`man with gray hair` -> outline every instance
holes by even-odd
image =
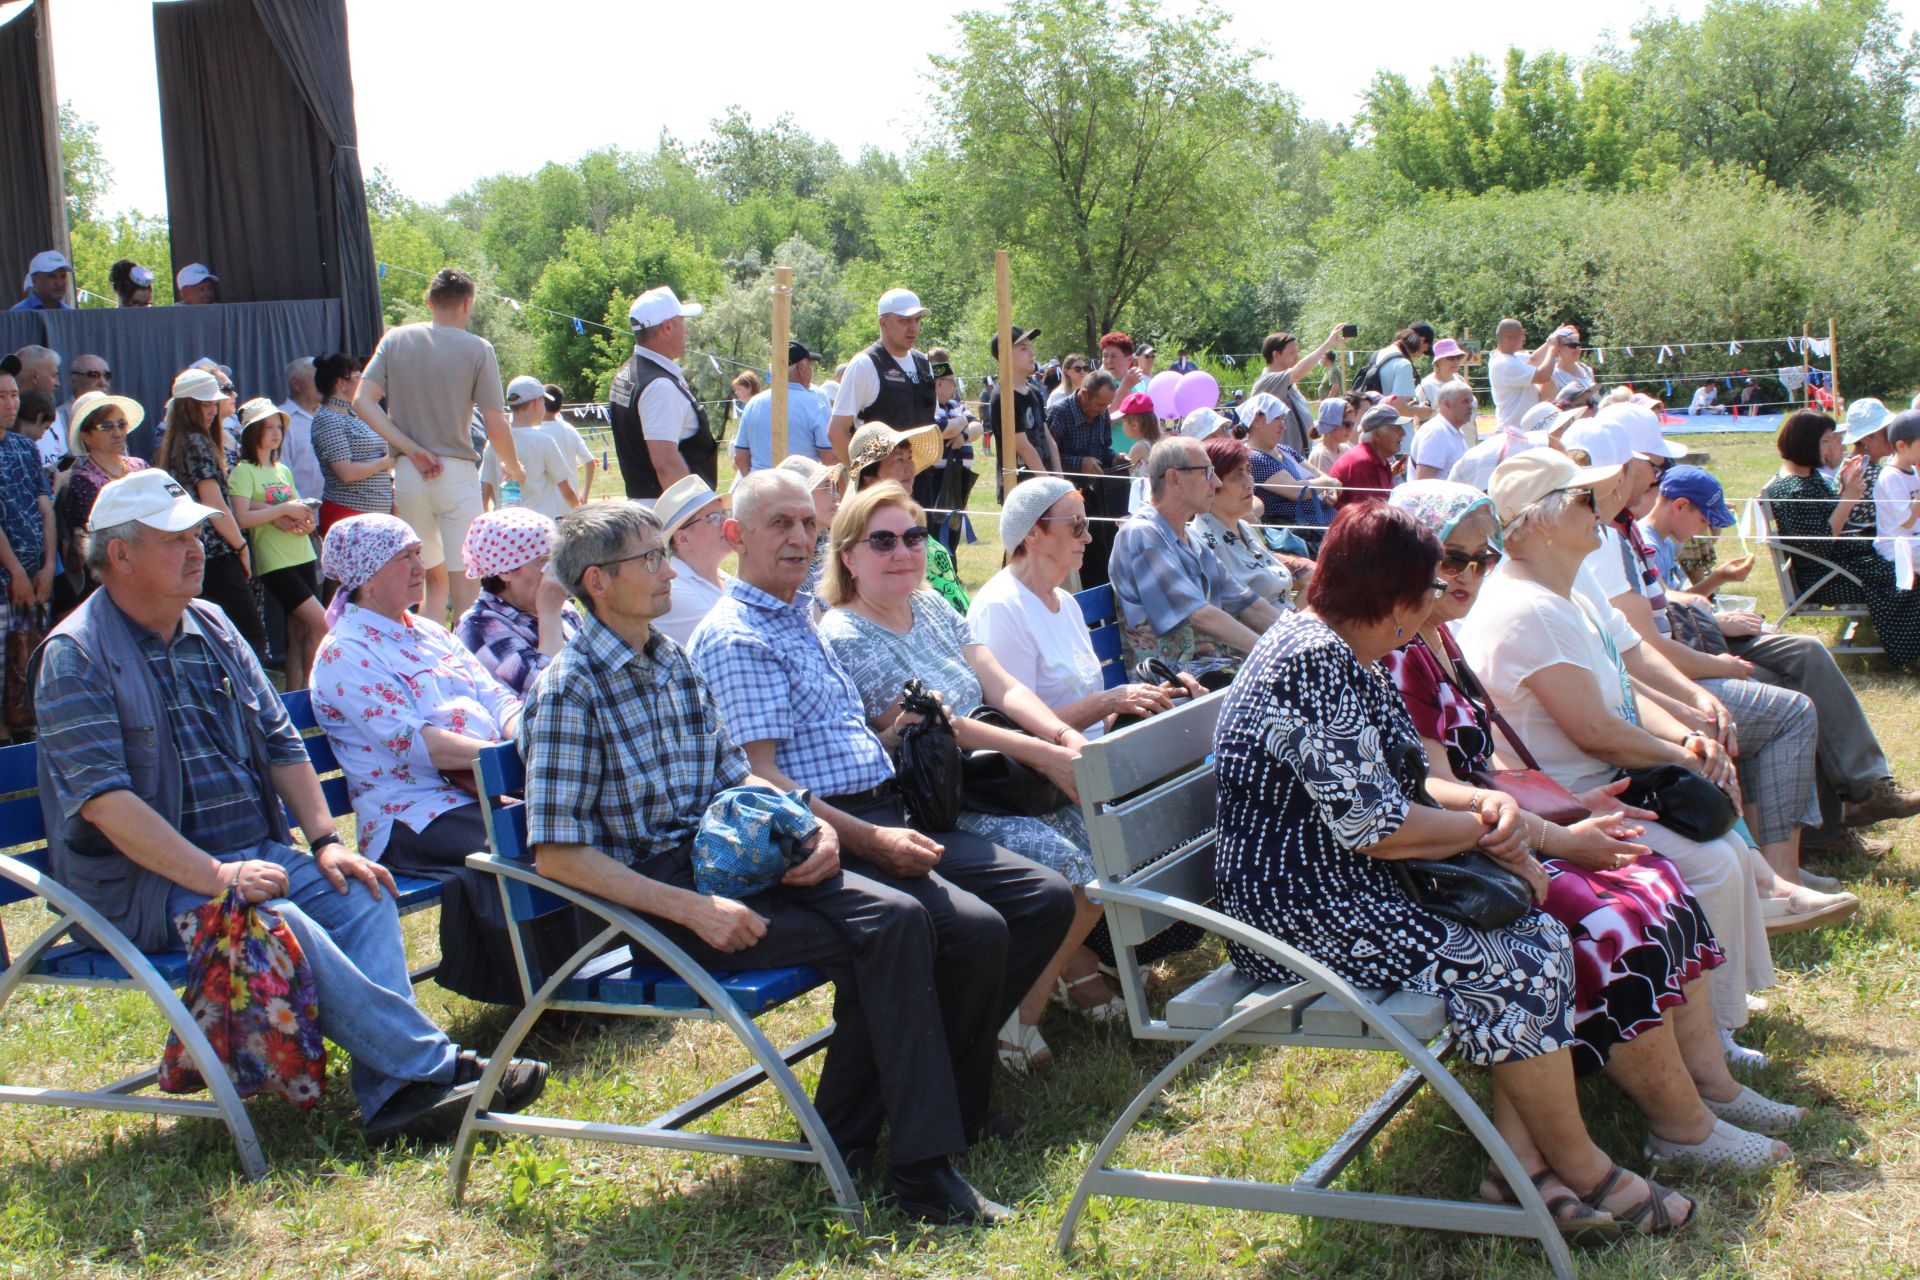
[[[897,718],[882,735],[870,726],[859,691],[812,624],[811,599],[798,591],[813,561],[816,527],[814,498],[798,476],[778,468],[753,473],[735,488],[733,512],[722,528],[739,556],[736,581],[691,637],[690,653],[719,710],[727,737],[740,743],[753,774],[784,790],[808,789],[814,814],[837,831],[842,850],[863,876],[915,900],[935,947],[934,992],[928,1001],[942,1024],[945,1060],[908,1085],[914,1101],[904,1112],[893,1103],[898,1083],[852,1065],[822,1080],[816,1099],[828,1126],[842,1144],[871,1148],[886,1117],[893,1124],[891,1187],[906,1213],[925,1220],[996,1222],[1007,1210],[979,1195],[948,1160],[988,1130],[997,1032],[1058,950],[1075,911],[1073,891],[1058,874],[963,831],[921,832],[906,826],[891,753],[911,716]],[[864,993],[842,985],[835,1006],[838,1026],[865,1026]],[[875,1027],[874,1036],[902,1036],[903,1030]]]
[[[586,621],[535,684],[525,705],[519,738],[527,769],[528,838],[541,874],[643,914],[698,962],[719,970],[814,965],[836,983],[835,1022],[818,1088],[822,1118],[850,1165],[872,1161],[871,1135],[861,1124],[868,1103],[893,1121],[892,1156],[895,1166],[939,1163],[966,1146],[935,972],[937,940],[927,912],[912,896],[842,863],[839,833],[823,820],[801,846],[807,856],[767,889],[738,899],[699,891],[693,872],[693,842],[709,804],[732,787],[794,792],[790,782],[761,777],[729,733],[714,699],[680,647],[653,625],[666,612],[673,572],[658,520],[635,502],[589,502],[558,520],[551,560],[556,575],[586,607]],[[793,487],[756,484],[742,497],[751,519]]]
[[[20,367],[17,377],[21,394],[38,391],[57,401],[59,397],[59,381],[61,358],[57,352],[44,346],[29,344],[20,348],[14,353]]]
[[[1183,437],[1166,437],[1154,445],[1146,462],[1151,502],[1120,525],[1114,539],[1110,570],[1131,666],[1155,657],[1198,676],[1221,669],[1245,655],[1260,635],[1278,619],[1278,611],[1228,574],[1211,549],[1188,536],[1188,522],[1209,507],[1221,485],[1200,442]]]
[[[306,498],[321,498],[325,478],[311,442],[312,420],[323,401],[317,390],[314,375],[315,359],[311,356],[301,356],[290,362],[285,370],[288,398],[278,405],[287,422],[281,447],[281,460],[291,469],[299,495]]]
[[[1477,404],[1472,388],[1465,381],[1453,380],[1443,383],[1436,396],[1434,415],[1416,431],[1410,457],[1417,479],[1444,479],[1469,448],[1466,431],[1476,412]]]

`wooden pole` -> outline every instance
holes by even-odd
[[[52,230],[52,243],[42,247],[58,249],[71,260],[70,230],[67,219],[59,121],[59,102],[55,83],[50,22],[50,0],[40,0],[32,6],[38,68],[37,80],[43,121],[43,143],[50,167],[46,183],[46,194],[49,201],[49,225]],[[77,273],[70,272],[67,300],[73,302],[77,289]]]
[[[1015,485],[1017,477],[1016,431],[1016,388],[1013,384],[1013,332],[1011,316],[1010,251],[996,250],[995,257],[999,365],[998,378],[1000,412],[999,437],[1002,501]]]
[[[1832,398],[1834,413],[1837,416],[1843,413],[1845,407],[1838,382],[1837,331],[1836,323],[1834,317],[1829,317],[1828,325],[1829,335],[1829,346],[1828,350],[1830,366],[1829,391]]]
[[[1801,350],[1803,358],[1803,381],[1802,386],[1804,399],[1807,406],[1811,408],[1810,357],[1810,349],[1808,345],[1810,338],[1810,327],[1803,323]]]
[[[772,357],[769,370],[773,393],[771,397],[771,465],[777,466],[787,455],[789,411],[788,400],[788,350],[790,339],[790,311],[792,292],[793,270],[789,267],[775,267],[774,272],[772,323]]]

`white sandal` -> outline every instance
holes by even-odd
[[[1674,1143],[1650,1135],[1645,1148],[1647,1157],[1664,1163],[1694,1163],[1746,1170],[1769,1168],[1792,1160],[1791,1152],[1783,1158],[1775,1153],[1775,1143],[1770,1139],[1738,1127],[1725,1120],[1716,1119],[1708,1139],[1696,1144]]]
[[[1743,1085],[1738,1096],[1733,1100],[1722,1102],[1702,1096],[1703,1104],[1721,1120],[1759,1134],[1776,1135],[1783,1133],[1804,1119],[1807,1113],[1804,1108],[1770,1099]]]
[[[1102,980],[1104,976],[1097,971],[1072,980],[1056,978],[1055,1001],[1064,1007],[1076,1012],[1097,1023],[1102,1023],[1123,1020],[1128,1016],[1124,999],[1116,994],[1100,1004],[1092,1006],[1081,1006],[1071,995],[1072,990],[1087,983]]]
[[[1763,1052],[1740,1045],[1735,1041],[1731,1030],[1721,1027],[1719,1034],[1724,1056],[1731,1070],[1749,1073],[1763,1071],[1770,1066],[1770,1057]]]
[[[1011,1072],[1025,1074],[1052,1061],[1052,1052],[1040,1034],[1037,1025],[1022,1024],[1017,1009],[998,1032],[996,1049],[999,1063]]]
[[[1787,895],[1763,899],[1762,906],[1766,932],[1769,936],[1840,924],[1854,915],[1859,905],[1857,897],[1848,891],[1835,894],[1822,893],[1804,886],[1794,886]]]

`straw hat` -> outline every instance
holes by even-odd
[[[916,475],[940,460],[944,448],[937,428],[931,424],[902,432],[882,422],[870,422],[861,426],[853,435],[849,443],[849,469],[857,482],[864,472],[880,463],[902,443],[912,444],[913,469]]]

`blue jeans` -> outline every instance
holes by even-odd
[[[314,975],[320,1027],[325,1036],[352,1056],[352,1084],[364,1124],[403,1086],[413,1081],[452,1082],[458,1049],[415,1005],[393,896],[383,890],[377,901],[363,884],[350,880],[347,894],[337,891],[308,854],[268,840],[255,847],[214,855],[222,863],[262,860],[284,867],[288,878],[288,896],[265,903],[282,917],[303,949]],[[207,897],[176,885],[169,894],[168,911],[174,917],[208,902]]]

